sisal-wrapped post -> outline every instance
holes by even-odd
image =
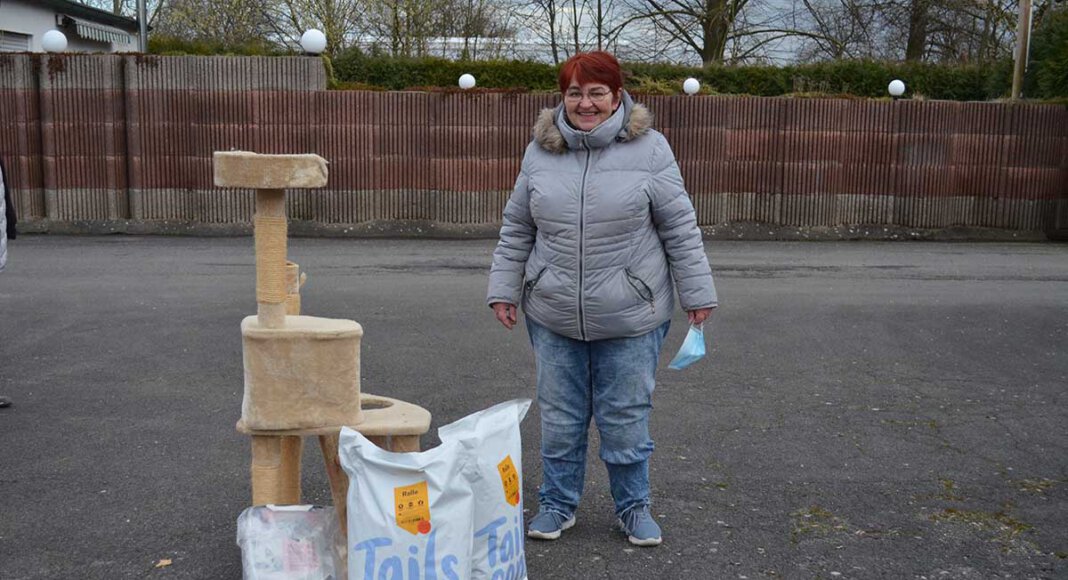
[[[285,211],[285,199],[284,190],[265,189],[256,191],[256,213],[254,219],[254,226],[256,265],[256,289],[259,323],[265,328],[281,328],[285,323],[287,290],[286,285],[287,225]]]
[[[252,505],[276,504],[289,505],[301,503],[300,467],[303,444],[302,438],[298,436],[252,436],[252,460],[251,469]]]
[[[288,188],[319,188],[327,185],[327,161],[315,154],[283,155],[266,155],[240,151],[214,153],[214,183],[219,187],[256,189],[256,209],[254,219],[254,231],[256,252],[258,321],[263,328],[272,329],[282,328],[285,324],[287,291],[286,274],[287,227],[284,190]]]

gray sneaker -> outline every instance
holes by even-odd
[[[562,531],[568,529],[574,525],[576,521],[574,515],[569,518],[558,512],[541,506],[537,515],[532,519],[528,528],[527,535],[532,538],[544,540],[554,540],[560,537]]]
[[[629,542],[634,545],[646,547],[660,545],[662,541],[660,527],[651,516],[647,505],[638,505],[629,509],[620,516],[619,525],[623,532],[627,534]]]

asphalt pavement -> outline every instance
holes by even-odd
[[[526,542],[530,578],[825,578],[1067,578],[1068,560],[1068,244],[1043,243],[836,242],[710,242],[707,246],[722,302],[709,328],[710,356],[683,372],[665,369],[687,330],[678,311],[663,354],[651,427],[657,446],[652,463],[653,511],[665,531],[662,547],[634,548],[615,530],[606,476],[592,445],[586,492],[576,525],[557,542]],[[0,392],[15,402],[0,412],[0,579],[241,578],[240,550],[235,542],[235,520],[250,500],[248,438],[235,431],[242,395],[240,319],[255,312],[252,238],[25,235],[10,243],[8,270],[0,274]],[[502,329],[483,302],[493,241],[382,240],[293,238],[289,254],[309,276],[303,295],[304,314],[355,319],[363,325],[362,390],[419,403],[434,414],[424,447],[436,445],[435,427],[504,400],[533,395],[533,360],[525,329]],[[524,423],[525,506],[533,511],[539,477],[537,407]],[[309,439],[304,456],[303,484],[306,502],[328,504],[331,498],[316,444]]]

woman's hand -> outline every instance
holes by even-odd
[[[692,326],[700,325],[710,318],[714,309],[712,308],[704,308],[687,311],[689,323]]]
[[[497,319],[500,323],[510,330],[514,327],[517,321],[517,311],[516,306],[508,303],[500,302],[496,302],[491,305]]]

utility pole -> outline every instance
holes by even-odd
[[[1017,43],[1016,47],[1011,99],[1015,100],[1021,97],[1023,77],[1026,68],[1029,50],[1029,39],[1031,24],[1031,11],[1032,5],[1031,0],[1020,0],[1020,9],[1017,32]]]
[[[596,24],[597,28],[597,51],[603,50],[602,44],[603,24],[603,16],[601,0],[597,0],[597,20]]]
[[[142,53],[147,53],[148,51],[147,37],[148,31],[146,12],[146,0],[137,0],[137,18],[139,26],[139,51]]]

